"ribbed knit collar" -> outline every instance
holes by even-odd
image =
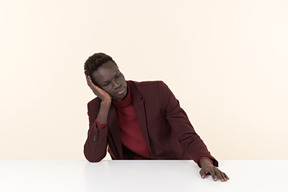
[[[131,105],[132,100],[131,95],[130,88],[127,83],[127,94],[123,100],[119,101],[112,101],[114,105],[118,108],[123,108],[129,105],[130,103]]]

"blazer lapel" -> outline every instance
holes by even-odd
[[[115,149],[118,154],[119,155],[115,154],[116,155],[122,159],[123,159],[123,155],[122,146],[120,135],[120,130],[118,124],[117,116],[117,112],[116,107],[112,104],[110,108],[109,114],[108,115],[108,119],[109,125],[108,130],[110,133],[110,137],[114,138],[109,141],[114,143],[109,143],[109,147],[114,151],[115,151]]]
[[[142,96],[138,91],[136,87],[131,81],[127,81],[128,84],[130,88],[132,100],[136,114],[139,124],[140,129],[144,139],[145,140],[148,147],[153,156],[150,145],[149,136],[146,119],[146,115],[145,104],[144,100]]]

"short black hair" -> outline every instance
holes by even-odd
[[[105,63],[109,62],[110,61],[114,62],[116,66],[117,66],[116,62],[108,55],[104,53],[95,53],[87,59],[84,65],[84,72],[87,76],[91,76],[93,72],[95,72],[99,67]]]

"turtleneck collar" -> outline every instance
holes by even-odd
[[[128,106],[130,104],[131,104],[132,101],[130,89],[129,85],[127,83],[127,94],[123,100],[119,101],[112,101],[114,105],[118,108],[122,108]]]

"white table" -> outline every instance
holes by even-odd
[[[274,191],[278,189],[282,191],[288,191],[287,183],[288,181],[288,161],[270,161],[266,160],[260,161],[252,161],[234,160],[220,161],[220,169],[225,172],[231,178],[228,182],[213,181],[210,175],[205,179],[201,179],[199,174],[200,168],[192,161],[180,161],[172,160],[166,161],[136,160],[132,161],[122,160],[116,161],[108,160],[97,163],[90,163],[86,161],[60,160],[49,161],[33,160],[0,160],[0,191],[3,192],[15,191],[20,192],[36,192],[54,191],[69,192],[73,191],[82,192],[96,192],[119,191],[136,192],[140,191],[147,192],[159,191],[188,192],[225,191],[229,192],[240,191]]]

